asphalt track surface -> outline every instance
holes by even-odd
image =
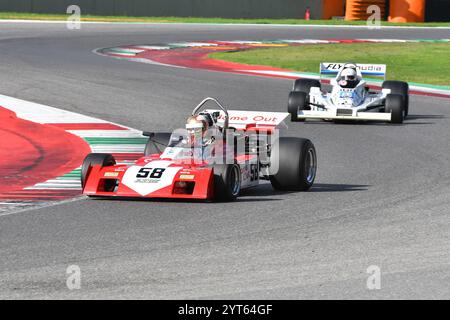
[[[233,204],[81,199],[53,206],[0,216],[0,298],[176,298],[246,298],[277,299],[324,298],[450,298],[450,104],[448,99],[411,96],[410,118],[403,125],[307,123],[290,125],[290,135],[312,138],[318,151],[319,169],[315,187],[307,193],[277,193],[267,184],[246,192]],[[67,30],[64,24],[0,23],[0,93],[73,111],[145,130],[165,130],[180,127],[195,104],[207,96],[213,96],[236,108],[253,110],[284,111],[292,81],[141,64],[102,57],[92,53],[92,49],[128,44],[163,43],[174,41],[351,38],[450,38],[450,29],[400,29],[330,28],[257,26],[141,25],[85,24],[81,30]],[[71,291],[66,288],[66,268],[72,264],[80,265],[82,275],[81,289]],[[372,265],[381,267],[381,290],[367,290],[367,268]]]

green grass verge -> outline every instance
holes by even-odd
[[[215,18],[189,17],[141,17],[119,16],[106,16],[82,15],[81,21],[112,22],[128,22],[173,23],[229,23],[252,24],[284,24],[307,25],[366,25],[366,21],[353,21],[331,20],[314,20],[292,19],[237,19]],[[4,12],[0,12],[0,19],[44,20],[66,20],[69,15],[26,13]],[[383,21],[381,25],[390,26],[411,26],[434,27],[443,26],[450,27],[450,22],[438,22],[416,23],[391,23]]]
[[[449,61],[450,43],[424,43],[367,43],[307,45],[258,49],[236,52],[220,52],[211,54],[211,58],[253,65],[263,65],[305,72],[319,73],[319,62],[349,62],[383,64],[387,64],[387,78],[411,82],[450,86],[450,66]]]

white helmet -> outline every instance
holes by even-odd
[[[353,68],[345,68],[341,73],[341,78],[342,80],[351,81],[357,80],[357,71]]]
[[[195,115],[197,116],[192,116],[188,117],[186,125],[186,129],[188,130],[195,129],[201,129],[202,131],[206,131],[208,128],[208,122],[205,116],[201,115]]]
[[[197,143],[202,144],[203,139],[209,127],[208,120],[204,115],[196,115],[188,117],[186,124],[186,129],[188,133],[189,141],[192,143]]]

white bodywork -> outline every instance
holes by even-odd
[[[384,113],[384,104],[386,97],[391,91],[390,89],[383,89],[379,92],[370,92],[366,87],[367,83],[362,78],[363,75],[384,76],[386,71],[386,65],[365,65],[361,64],[357,65],[357,73],[360,81],[355,88],[347,88],[343,87],[338,83],[343,69],[346,64],[334,63],[321,63],[321,74],[338,74],[335,78],[330,80],[330,84],[332,88],[331,92],[322,91],[320,87],[312,87],[309,93],[309,103],[311,110],[299,110],[298,115],[298,119],[334,119],[357,120],[368,120],[391,121],[391,113]]]

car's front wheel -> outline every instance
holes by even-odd
[[[84,189],[87,179],[90,170],[92,166],[96,165],[100,165],[102,167],[108,166],[112,166],[116,164],[115,158],[111,154],[99,153],[89,153],[85,158],[82,165],[81,174],[81,181],[82,189]],[[104,179],[105,183],[104,190],[108,192],[113,191],[116,185],[116,181],[112,180]]]
[[[309,94],[312,87],[317,87],[321,88],[321,84],[319,80],[313,79],[301,78],[303,79],[299,79],[295,80],[293,87],[293,91],[302,92]]]
[[[214,201],[234,201],[240,193],[241,187],[241,174],[240,167],[236,164],[223,164],[219,165],[215,165],[213,169],[214,171]]]
[[[293,91],[289,93],[288,104],[288,111],[291,116],[291,121],[293,122],[297,122],[304,121],[304,119],[298,119],[298,115],[299,111],[304,110],[310,110],[310,108],[307,101],[307,94],[304,92]]]
[[[391,94],[398,94],[402,95],[404,99],[405,117],[405,119],[409,112],[409,86],[407,82],[390,80],[387,80],[383,82],[382,87],[384,89],[389,89],[391,90]]]
[[[402,124],[405,117],[406,108],[405,107],[405,101],[403,96],[399,94],[389,94],[386,96],[385,105],[385,112],[387,113],[391,113],[391,123]]]

